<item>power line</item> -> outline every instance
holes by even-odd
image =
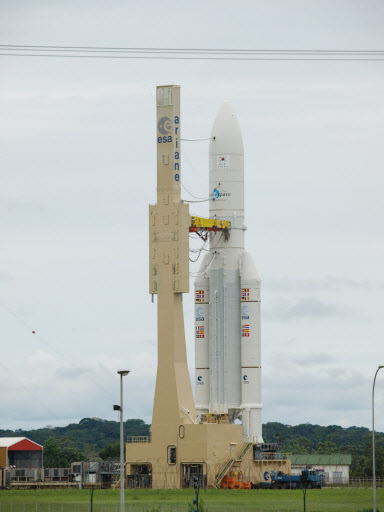
[[[183,188],[184,188],[187,193],[195,199],[200,200],[196,202],[209,200],[212,197],[210,196],[211,195],[202,197],[196,196],[189,191],[185,186],[181,180],[181,184]],[[192,201],[186,200],[183,201],[187,202],[191,202]]]
[[[182,138],[179,140],[184,141],[194,141],[192,142],[200,141],[213,140],[216,138],[214,137],[206,137],[204,138],[190,139]]]
[[[224,57],[220,58],[212,57],[172,57],[160,56],[156,57],[154,56],[148,57],[143,56],[95,55],[84,55],[42,54],[0,53],[0,56],[23,57],[63,58],[74,58],[97,59],[111,59],[162,60],[188,60],[213,61],[211,60],[220,61],[383,61],[384,58],[232,58]]]
[[[96,46],[74,46],[52,45],[26,45],[0,44],[0,48],[12,49],[42,49],[63,50],[96,51],[100,51],[104,50],[109,51],[146,52],[189,52],[210,53],[214,52],[227,53],[239,52],[242,53],[285,53],[319,53],[323,54],[328,53],[353,54],[358,53],[384,53],[384,50],[361,50],[323,49],[251,49],[229,49],[189,48],[166,48],[144,47],[118,47]]]
[[[235,49],[203,48],[199,49],[193,48],[144,48],[122,47],[92,46],[30,45],[0,44],[0,56],[27,57],[70,58],[107,59],[133,59],[156,60],[188,60],[261,61],[265,60],[272,61],[313,61],[317,60],[322,61],[379,61],[384,60],[384,50],[342,50],[338,49],[322,50],[312,49],[308,50],[302,49],[292,49],[288,50],[276,49]]]
[[[209,270],[209,269],[213,262],[216,257],[216,252],[214,252],[211,259],[204,269],[199,271],[195,273],[194,272],[190,272],[189,275],[193,277],[199,277]]]

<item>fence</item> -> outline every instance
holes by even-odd
[[[5,487],[23,488],[40,487],[90,486],[97,485],[104,488],[110,487],[119,479],[120,471],[120,464],[115,462],[99,462],[95,463],[87,463],[73,464],[71,468],[36,468],[38,469],[24,468],[0,469],[0,488]]]
[[[15,482],[66,482],[70,481],[70,470],[66,468],[57,468],[35,469],[31,469],[28,468],[24,469],[10,469],[5,471],[6,475],[6,483]]]
[[[119,490],[95,490],[91,507],[89,490],[60,489],[45,491],[22,491],[4,490],[0,491],[0,512],[120,512]],[[302,490],[264,490],[200,490],[200,512],[300,512],[304,510]],[[366,512],[372,509],[372,488],[352,486],[344,487],[330,487],[307,490],[306,497],[306,512]],[[153,490],[135,489],[125,491],[125,512],[189,512],[193,510],[192,501],[194,497],[194,489],[172,490]],[[384,512],[384,488],[380,486],[377,490],[377,510]]]

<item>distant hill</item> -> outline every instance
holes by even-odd
[[[118,442],[120,438],[120,423],[117,421],[104,420],[99,418],[84,418],[77,423],[73,423],[63,427],[48,427],[32,430],[25,430],[19,429],[14,431],[10,430],[0,430],[0,437],[8,437],[25,436],[42,445],[48,438],[68,437],[72,437],[79,449],[83,449],[85,445],[93,445],[98,451],[105,447],[109,444]],[[125,437],[130,436],[142,436],[149,435],[149,425],[140,419],[129,419],[124,422],[124,431]]]
[[[278,442],[281,450],[287,453],[318,453],[322,454],[347,453],[352,455],[351,475],[371,476],[371,434],[368,428],[360,427],[352,427],[344,428],[336,425],[326,426],[313,425],[308,423],[295,426],[291,426],[276,422],[270,422],[263,425],[263,437],[265,442]],[[111,421],[98,418],[85,418],[76,423],[63,427],[48,427],[32,430],[0,430],[0,437],[8,437],[25,436],[40,444],[44,443],[49,440],[48,447],[54,438],[59,443],[68,445],[68,438],[79,451],[84,460],[88,460],[98,456],[102,450],[102,456],[106,453],[119,453],[115,443],[119,443],[120,433],[118,421]],[[124,436],[149,436],[149,425],[140,419],[129,419],[124,422]],[[376,462],[377,476],[384,476],[384,433],[376,433]]]
[[[263,425],[263,437],[265,442],[278,442],[281,449],[286,452],[297,453],[297,443],[301,449],[300,453],[307,452],[309,453],[317,450],[319,443],[334,443],[339,450],[346,446],[356,446],[361,445],[370,434],[370,429],[363,427],[351,427],[345,428],[336,425],[326,426],[313,425],[308,423],[295,426],[286,425],[276,422],[271,422]],[[375,434],[380,438],[383,434],[379,433]]]
[[[333,454],[342,453],[352,455],[352,464],[350,468],[351,476],[372,477],[372,434],[368,428],[360,427],[352,427],[344,428],[336,425],[326,426],[313,425],[308,423],[295,426],[290,426],[275,422],[263,424],[263,437],[265,442],[278,442],[281,451],[294,454],[316,453],[321,454]],[[375,433],[376,449],[376,475],[384,478],[384,433]]]
[[[311,452],[317,449],[319,443],[330,442],[335,444],[338,449],[348,446],[354,446],[361,445],[370,433],[370,429],[363,427],[351,427],[345,428],[336,425],[326,426],[313,425],[308,423],[295,426],[291,426],[276,422],[270,422],[263,425],[263,437],[265,442],[278,442],[281,450],[286,452],[291,451],[297,453],[298,444],[301,451]],[[77,423],[73,423],[63,427],[47,427],[31,430],[0,430],[0,437],[8,437],[25,436],[40,444],[44,443],[48,438],[57,437],[71,436],[80,449],[87,444],[93,445],[100,450],[108,445],[120,441],[120,423],[116,421],[106,420],[98,418],[84,418]],[[125,436],[148,436],[150,425],[139,419],[129,419],[124,422],[124,430]],[[383,435],[377,432],[378,439]]]

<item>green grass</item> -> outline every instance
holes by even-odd
[[[301,490],[200,490],[200,497],[204,504],[204,512],[244,511],[249,512],[271,511],[288,512],[303,511],[303,495]],[[90,512],[90,490],[67,489],[45,490],[0,490],[0,512]],[[307,512],[339,512],[343,511],[357,512],[372,509],[372,489],[352,487],[348,488],[327,488],[320,490],[307,490]],[[193,489],[173,490],[145,490],[137,489],[125,491],[126,512],[190,512],[194,493]],[[95,489],[94,494],[94,503],[93,512],[119,512],[120,490],[101,490]],[[380,488],[377,492],[377,507],[384,511],[384,489]]]

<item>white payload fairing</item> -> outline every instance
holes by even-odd
[[[209,154],[210,217],[231,222],[230,236],[228,241],[223,232],[210,233],[209,249],[202,261],[195,283],[195,328],[196,332],[195,347],[195,396],[197,415],[211,414],[219,418],[227,418],[230,423],[242,418],[244,441],[262,443],[261,362],[260,339],[260,279],[250,254],[245,250],[244,237],[246,228],[244,214],[244,154],[242,136],[238,121],[229,103],[225,102],[218,113],[212,131]]]

